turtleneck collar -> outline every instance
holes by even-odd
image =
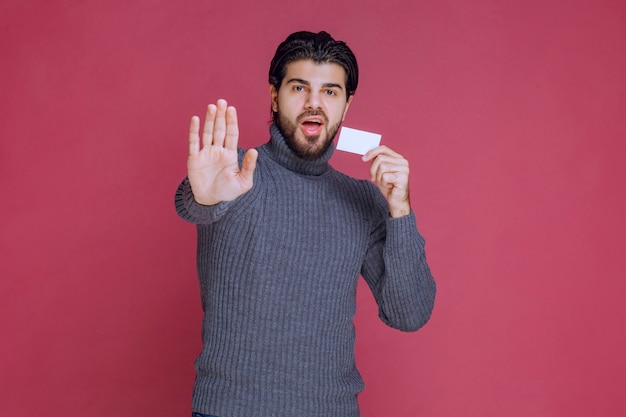
[[[270,141],[261,147],[273,160],[282,166],[292,171],[307,175],[320,175],[326,172],[330,169],[329,161],[334,151],[334,143],[318,158],[311,161],[302,159],[292,152],[287,145],[284,137],[276,125],[272,124],[270,127]]]

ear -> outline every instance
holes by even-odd
[[[271,106],[272,110],[274,113],[278,112],[278,92],[274,86],[275,85],[270,84],[269,86],[269,90],[271,101]]]
[[[345,107],[341,121],[343,122],[344,121],[349,107],[351,103],[353,98],[354,98],[354,95],[351,95],[348,99]]]

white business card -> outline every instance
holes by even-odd
[[[382,135],[365,131],[344,127],[342,127],[340,133],[336,148],[338,150],[364,155],[366,153],[370,150],[380,145]]]

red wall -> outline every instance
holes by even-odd
[[[199,350],[201,313],[195,271],[195,229],[174,214],[173,192],[185,173],[186,135],[190,115],[203,113],[205,105],[223,96],[238,107],[243,147],[266,141],[269,112],[266,72],[275,47],[291,30],[327,30],[353,47],[362,67],[361,84],[345,125],[383,133],[383,141],[412,161],[412,197],[439,289],[433,320],[417,334],[400,334],[379,323],[370,294],[361,286],[357,320],[359,364],[368,386],[361,397],[363,417],[614,416],[626,414],[624,273],[626,116],[626,3],[619,1],[376,1],[258,2],[162,1],[5,1],[0,2],[0,223],[0,415],[93,416],[188,416],[195,356]],[[339,153],[334,159],[335,167],[362,178],[368,174],[358,157]]]

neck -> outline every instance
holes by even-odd
[[[332,145],[319,157],[313,160],[305,160],[296,155],[288,146],[284,137],[276,125],[272,124],[270,127],[270,141],[261,148],[266,150],[272,159],[284,167],[292,171],[307,175],[321,175],[330,169],[329,161],[334,151],[334,145]]]

